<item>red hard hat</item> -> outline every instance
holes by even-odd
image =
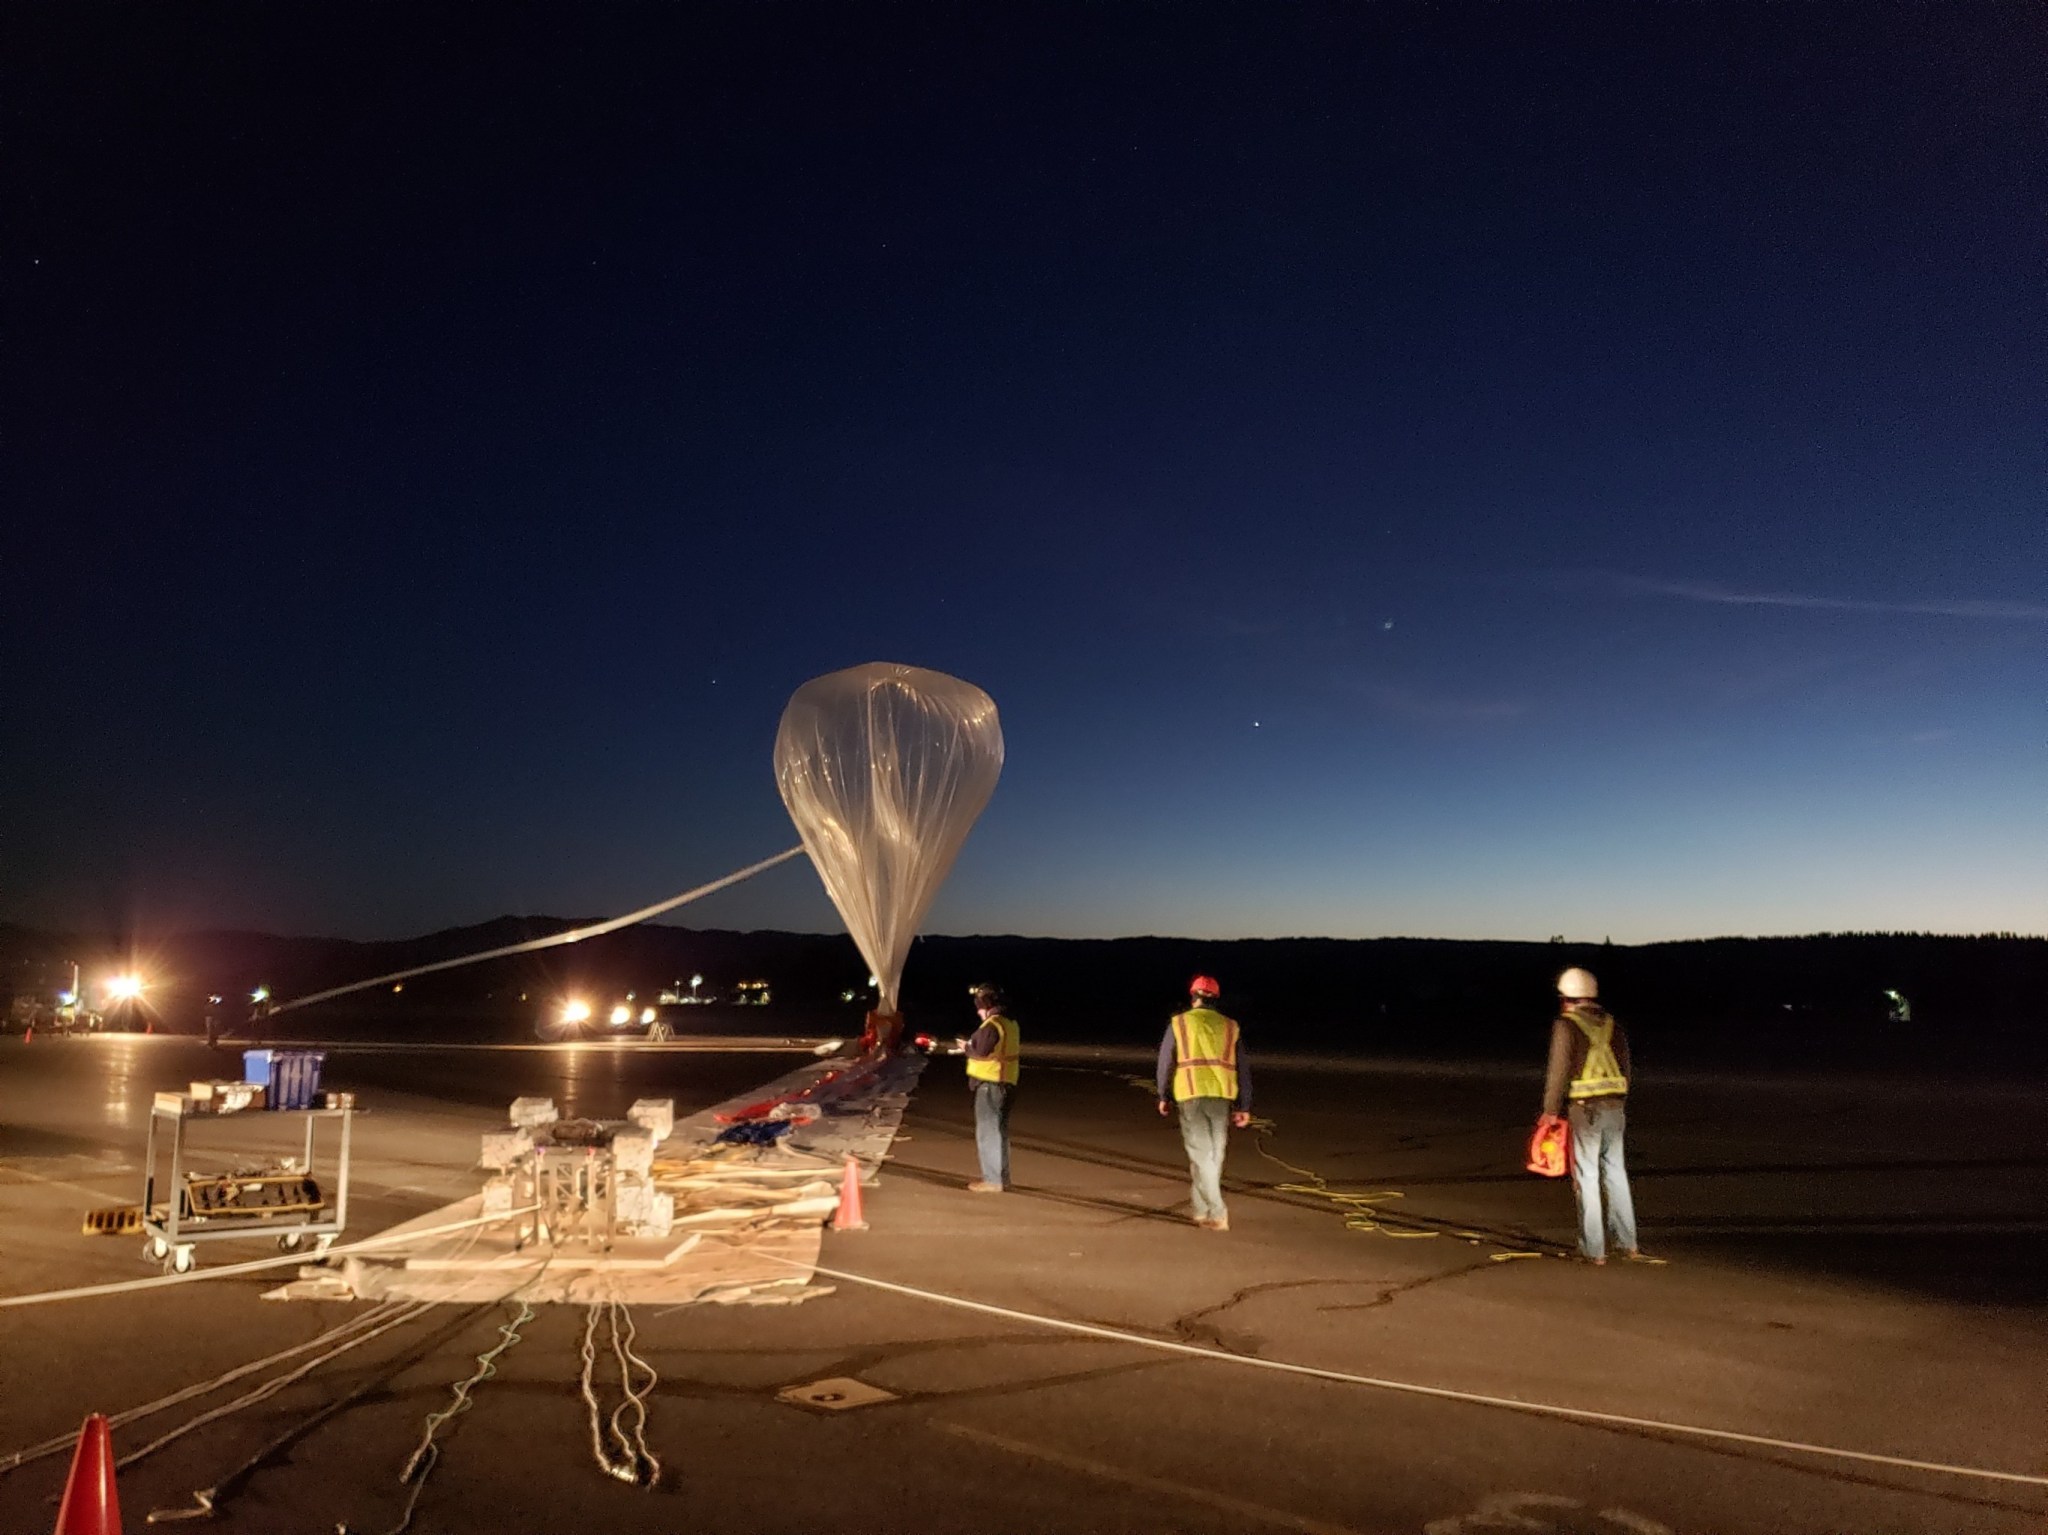
[[[1220,997],[1220,986],[1214,978],[1204,975],[1196,975],[1189,985],[1190,995],[1200,995]]]

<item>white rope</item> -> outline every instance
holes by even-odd
[[[662,1466],[646,1440],[647,1400],[658,1383],[658,1373],[633,1350],[637,1330],[627,1306],[614,1298],[610,1303],[612,1341],[621,1376],[622,1400],[611,1416],[610,1425],[615,1439],[644,1472],[644,1483],[651,1488],[656,1484]],[[635,1366],[646,1372],[648,1378],[644,1386],[636,1388],[633,1382]],[[622,1419],[629,1410],[636,1416],[629,1435],[622,1427]]]
[[[757,875],[804,852],[801,844],[709,883],[629,913],[578,928],[477,953],[405,969],[296,998],[274,1007],[268,1017],[351,993],[441,971],[578,942],[642,922]]]
[[[246,1393],[200,1415],[117,1460],[114,1467],[118,1471],[138,1462],[190,1432],[267,1399],[285,1386],[298,1380],[335,1358],[423,1315],[435,1303],[418,1301],[377,1325],[339,1343],[326,1352]]]
[[[581,1349],[582,1368],[580,1387],[586,1409],[594,1457],[604,1474],[627,1484],[653,1487],[661,1466],[645,1441],[646,1401],[658,1380],[653,1369],[632,1350],[633,1325],[623,1305],[614,1299],[589,1304]],[[606,1420],[594,1388],[597,1325],[601,1312],[608,1316],[612,1348],[619,1366],[624,1399]],[[644,1388],[634,1386],[633,1364],[647,1370],[649,1378]],[[606,1426],[620,1447],[620,1455],[614,1459],[605,1442]],[[629,1409],[638,1415],[629,1434],[622,1420]]]
[[[234,1368],[206,1382],[187,1387],[166,1396],[109,1417],[109,1428],[117,1429],[210,1393],[249,1375],[343,1337],[392,1314],[402,1303],[385,1302],[305,1341]],[[0,1477],[31,1461],[76,1448],[76,1432],[67,1432],[0,1458]]]
[[[0,1297],[0,1309],[135,1292],[225,1278],[307,1263],[307,1255],[296,1254],[235,1264],[219,1268],[25,1294]],[[328,1260],[514,1219],[541,1208],[536,1204],[507,1212],[413,1230],[402,1228],[357,1242],[333,1247],[324,1255]]]
[[[437,1438],[441,1429],[470,1408],[472,1390],[496,1374],[496,1361],[523,1338],[519,1330],[536,1316],[524,1295],[547,1272],[555,1254],[551,1246],[535,1271],[492,1304],[519,1300],[519,1314],[499,1328],[501,1342],[476,1357],[476,1371],[452,1388],[451,1405],[426,1416],[421,1441],[401,1469],[398,1479],[402,1486],[410,1482],[411,1490],[398,1520],[385,1535],[404,1535],[410,1528],[423,1491],[443,1452]],[[344,1521],[336,1526],[337,1535],[352,1535],[351,1527]]]
[[[595,1335],[602,1304],[595,1301],[588,1306],[581,1348],[581,1364],[580,1391],[586,1407],[593,1454],[600,1468],[608,1477],[627,1482],[634,1481],[634,1468],[630,1461],[622,1463],[614,1461],[605,1443],[600,1407],[593,1385],[596,1355]]]
[[[400,1484],[410,1484],[411,1490],[399,1519],[385,1535],[403,1535],[409,1530],[424,1486],[443,1453],[437,1436],[444,1425],[469,1410],[473,1388],[495,1375],[497,1360],[521,1340],[520,1329],[536,1316],[528,1302],[521,1300],[518,1314],[499,1328],[501,1342],[477,1356],[475,1371],[452,1388],[451,1405],[428,1415],[420,1442],[399,1472]],[[339,1535],[349,1535],[349,1528],[345,1522],[337,1527]]]
[[[804,1264],[763,1252],[757,1255],[788,1266],[875,1289],[1024,1324],[1119,1342],[1219,1363],[1570,1420],[1730,1442],[1783,1451],[1950,1476],[2048,1488],[2048,1477],[1885,1455],[1752,1434],[1437,1387],[1231,1353],[1139,1335],[1108,1327],[1045,1316],[811,1264]]]

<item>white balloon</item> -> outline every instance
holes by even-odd
[[[903,965],[920,924],[996,785],[1005,755],[997,707],[979,687],[939,672],[888,663],[872,663],[816,678],[795,692],[782,717],[773,754],[780,793],[824,884],[879,984],[881,1012],[895,1014]]]

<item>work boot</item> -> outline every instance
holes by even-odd
[[[984,1194],[999,1194],[1004,1192],[1004,1185],[983,1180],[975,1180],[966,1185],[967,1191]]]
[[[1664,1259],[1647,1254],[1639,1248],[1625,1250],[1622,1255],[1626,1261],[1657,1266],[1666,1266],[1668,1261]]]

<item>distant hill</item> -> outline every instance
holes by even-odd
[[[1197,969],[1220,977],[1228,1007],[1271,1044],[1417,1055],[1528,1054],[1547,1020],[1555,973],[1570,963],[1593,968],[1612,1007],[1632,1024],[1642,1051],[1738,1064],[1762,1054],[1787,1063],[1909,1065],[1934,1049],[1962,1069],[2048,1066],[2048,937],[1824,934],[1620,945],[1415,939],[1061,940],[1006,936],[930,937],[918,941],[906,971],[904,1005],[915,1026],[951,1033],[967,1024],[965,988],[983,979],[1003,983],[1036,1036],[1139,1040],[1155,1034]],[[348,999],[290,1015],[293,1027],[318,1030],[324,1008],[418,1032],[448,1018],[493,1016],[517,1032],[548,999],[570,992],[654,992],[700,973],[713,993],[744,979],[769,980],[777,1000],[761,1024],[798,1031],[858,1024],[842,993],[865,993],[866,967],[847,936],[641,926],[572,945],[420,978],[399,994]],[[195,1028],[207,993],[243,996],[260,982],[281,998],[570,929],[582,919],[512,916],[386,943],[215,931],[173,935],[146,951],[166,1027]],[[125,949],[107,940],[0,925],[0,989],[32,989],[51,964],[77,958],[91,975],[107,971]],[[1911,1025],[1888,1021],[1886,989],[1911,999]]]

